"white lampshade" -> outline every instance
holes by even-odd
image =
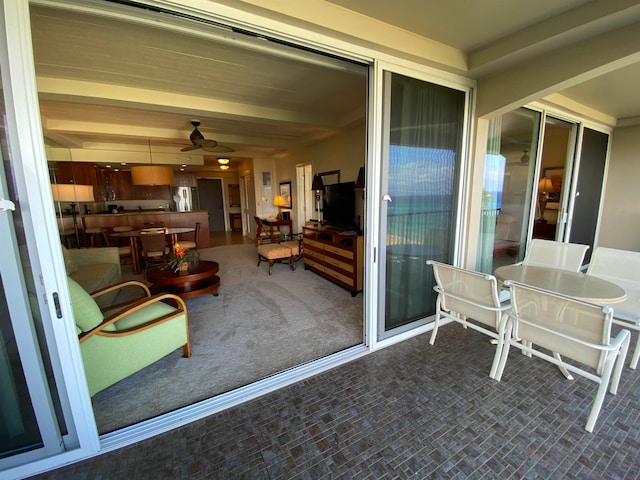
[[[132,185],[145,185],[149,186],[166,185],[172,185],[174,181],[174,173],[172,168],[168,167],[153,165],[146,166],[135,166],[131,168]]]
[[[95,202],[94,193],[93,185],[61,184],[51,184],[53,198],[55,201],[76,203],[83,202]]]

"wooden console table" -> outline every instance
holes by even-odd
[[[364,237],[355,233],[345,232],[337,228],[326,226],[318,226],[314,227],[304,226],[303,231],[303,257],[305,270],[309,269],[341,286],[350,291],[352,296],[363,290]]]
[[[279,232],[282,226],[287,226],[289,229],[288,234],[291,235],[292,233],[292,220],[274,219],[262,218],[261,221],[264,226],[268,227],[271,238],[274,238],[274,228]]]

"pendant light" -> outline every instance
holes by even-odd
[[[153,186],[166,185],[172,185],[174,181],[174,173],[172,167],[153,165],[150,141],[149,142],[149,153],[150,165],[138,166],[131,167],[132,184],[135,185]]]

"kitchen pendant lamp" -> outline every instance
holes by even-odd
[[[131,168],[132,185],[144,185],[149,186],[168,185],[172,185],[174,180],[173,170],[171,167],[167,167],[150,165],[151,166],[135,166]]]
[[[174,181],[174,173],[172,168],[163,166],[153,165],[150,141],[149,144],[149,149],[150,165],[138,166],[131,167],[131,176],[133,185],[153,186],[168,185],[172,185]]]

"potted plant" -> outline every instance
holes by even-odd
[[[198,259],[198,255],[197,251],[193,250],[185,250],[179,243],[175,243],[173,247],[173,255],[167,263],[167,264],[175,273],[180,274],[187,274],[189,267],[189,263]]]

